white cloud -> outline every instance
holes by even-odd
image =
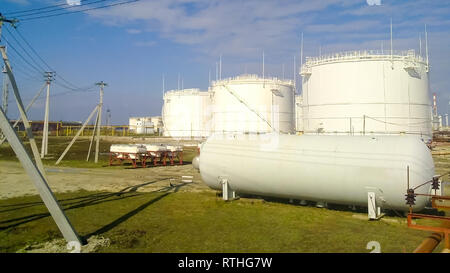
[[[377,5],[377,6],[381,5],[381,0],[366,0],[367,4],[370,6],[372,6]]]
[[[66,3],[71,6],[76,6],[81,5],[81,0],[66,0]]]
[[[136,29],[127,29],[126,31],[130,34],[137,34],[142,33],[142,30]]]
[[[429,27],[432,67],[431,78],[431,88],[441,93],[450,91],[450,82],[447,77],[449,69],[448,65],[450,42],[450,30],[449,26],[450,2],[422,0],[412,1],[400,1],[354,0],[348,1],[340,0],[306,1],[288,0],[284,1],[268,0],[248,0],[244,1],[232,0],[153,0],[138,2],[132,5],[89,12],[90,15],[106,24],[127,27],[139,25],[139,30],[128,29],[127,33],[151,32],[176,43],[187,45],[199,53],[189,58],[210,64],[221,54],[232,63],[228,64],[229,69],[235,69],[236,74],[244,71],[244,63],[257,69],[262,50],[266,52],[266,63],[268,68],[273,66],[274,71],[279,70],[280,64],[285,63],[288,69],[293,54],[299,54],[299,40],[300,32],[304,31],[305,43],[305,56],[316,56],[320,48],[327,53],[344,50],[374,49],[389,48],[389,19],[393,18],[394,34],[394,49],[406,50],[412,48],[418,50],[418,37],[424,30],[425,22]],[[142,46],[147,42],[140,42]],[[151,42],[147,46],[155,45]],[[286,68],[286,74],[290,73]]]
[[[240,55],[244,48],[264,48],[268,50],[292,50],[292,45],[297,39],[301,28],[312,21],[314,17],[313,13],[334,5],[343,5],[345,1],[337,0],[315,1],[289,1],[281,2],[272,0],[263,2],[258,0],[238,1],[214,1],[194,0],[190,1],[160,0],[139,2],[134,5],[113,9],[90,12],[92,16],[99,18],[105,23],[115,25],[139,22],[145,30],[157,32],[163,37],[181,44],[195,45],[198,50],[210,56],[215,56],[219,54]],[[297,36],[292,34],[297,32]]]
[[[157,43],[154,41],[142,41],[134,43],[134,45],[141,47],[149,47],[154,45]]]

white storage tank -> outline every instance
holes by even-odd
[[[228,183],[229,189],[237,194],[252,194],[292,199],[350,205],[368,206],[368,193],[375,193],[377,206],[387,209],[409,210],[405,202],[405,196],[408,186],[407,171],[409,165],[409,186],[413,188],[431,179],[434,175],[434,166],[430,151],[418,136],[334,136],[266,134],[264,135],[241,135],[229,136],[213,135],[203,143],[197,164],[203,181],[212,189],[223,190],[224,182]],[[418,196],[413,210],[420,210],[426,205],[428,197]],[[416,193],[431,193],[431,185],[427,184],[417,189]]]
[[[202,92],[198,89],[185,89],[183,90],[175,90],[169,91],[164,94],[164,104],[162,110],[162,118],[164,126],[163,133],[164,136],[177,137],[208,137],[211,131],[209,126],[210,122],[210,114],[211,94],[208,92]]]
[[[300,95],[296,95],[295,98],[295,108],[296,126],[296,132],[303,132],[303,124],[302,107],[302,102],[303,104],[302,96]]]
[[[413,49],[408,51],[394,52],[391,56],[390,51],[362,51],[346,52],[311,58],[307,58],[301,69],[302,81],[303,111],[304,129],[305,133],[344,134],[411,134],[418,135],[425,139],[431,138],[430,114],[431,108],[429,97],[428,78],[428,66],[423,57],[416,54]]]
[[[212,126],[215,133],[266,133],[274,131],[278,131],[282,133],[293,133],[295,130],[294,107],[294,95],[293,82],[274,78],[261,78],[256,75],[242,75],[237,77],[213,82],[211,89],[213,95]]]

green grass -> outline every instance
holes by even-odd
[[[157,192],[147,193],[127,192],[120,195],[116,194],[80,191],[71,193],[56,194],[74,226],[82,236],[101,235],[111,240],[110,247],[98,250],[102,252],[370,252],[365,248],[369,241],[380,241],[382,252],[412,252],[429,233],[406,228],[406,223],[394,223],[383,221],[370,221],[353,218],[354,212],[323,209],[243,198],[232,202],[224,202],[212,192]],[[0,200],[0,252],[14,252],[30,244],[39,243],[62,237],[37,195]],[[367,214],[357,213],[363,217]]]
[[[86,138],[82,138],[77,140],[72,146],[68,153],[65,156],[58,166],[78,168],[97,168],[104,167],[109,165],[109,157],[108,155],[110,147],[113,142],[103,141],[105,140],[100,141],[99,151],[100,151],[98,163],[94,163],[95,142],[93,145],[89,162],[86,161],[87,154],[89,147],[90,139]],[[72,137],[49,137],[49,145],[48,149],[49,153],[43,160],[44,165],[54,166],[57,160],[63,152],[72,139]],[[18,160],[8,143],[5,143],[0,146],[0,160],[13,161],[18,161]],[[196,153],[195,147],[185,147],[183,153],[183,161],[190,164]],[[32,155],[31,148],[28,141],[23,140],[26,149],[30,155]],[[36,141],[39,150],[40,152],[42,137],[35,137]],[[127,166],[132,163],[127,163]]]
[[[127,192],[119,195],[110,193],[81,191],[77,192],[56,194],[76,229],[83,236],[100,235],[111,239],[111,246],[98,250],[102,252],[370,252],[365,248],[369,241],[380,241],[382,252],[412,252],[429,233],[407,228],[405,223],[363,220],[352,217],[355,213],[364,218],[367,214],[338,210],[330,210],[243,198],[232,202],[224,202],[212,192],[193,193],[189,192],[157,192],[149,193]],[[28,245],[47,241],[61,237],[60,233],[38,195],[0,200],[0,252],[15,252]],[[93,168],[108,166],[108,156],[100,155],[100,163],[94,164],[92,156],[90,162],[85,161],[89,143],[88,138],[77,141],[59,166]],[[44,160],[44,164],[53,166],[59,156],[70,141],[71,137],[51,137],[49,141],[49,158]],[[0,146],[0,160],[18,160],[7,143]],[[440,171],[448,170],[448,158],[439,157],[436,163]],[[184,161],[189,163],[196,154],[195,148],[185,148]],[[108,152],[111,142],[100,141],[100,150],[103,154]],[[386,217],[395,219],[404,221],[404,218]],[[118,166],[110,168],[123,168],[128,166]],[[37,138],[39,149],[41,139]],[[29,144],[25,147],[30,151]]]

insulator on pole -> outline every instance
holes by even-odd
[[[440,186],[439,176],[434,176],[432,179],[432,189],[435,190],[439,190]]]
[[[408,189],[407,192],[405,200],[406,200],[406,204],[411,206],[416,204],[415,203],[416,199],[415,200],[416,194],[414,193],[414,189]]]

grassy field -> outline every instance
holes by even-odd
[[[92,148],[89,162],[86,161],[87,153],[89,146],[90,140],[86,137],[77,140],[63,159],[58,166],[80,168],[97,168],[107,166],[109,165],[109,149],[112,143],[104,140],[100,141],[100,147],[99,162],[98,164],[94,163],[95,142]],[[72,139],[72,137],[49,137],[49,145],[48,149],[49,153],[43,160],[44,165],[54,165],[57,160],[63,152]],[[11,160],[18,161],[13,151],[10,147],[8,143],[5,143],[0,146],[0,160]],[[183,154],[183,161],[190,163],[196,154],[195,148],[191,147],[185,147]],[[36,136],[36,140],[39,151],[40,150],[42,138]],[[25,141],[25,147],[30,154],[32,154],[29,142]],[[131,165],[131,163],[126,163],[125,167]]]
[[[163,189],[158,192],[146,193],[128,192],[120,194],[82,191],[57,195],[68,216],[79,233],[86,238],[95,235],[100,235],[110,239],[111,245],[106,248],[100,248],[98,252],[370,252],[366,248],[368,241],[378,241],[381,245],[381,252],[412,252],[428,233],[407,229],[404,218],[386,217],[384,221],[365,221],[366,213],[298,206],[276,202],[267,202],[257,199],[242,199],[231,202],[224,202],[212,192],[195,193],[189,192],[178,192],[172,189]],[[4,200],[0,200],[0,252],[14,252],[28,245],[61,237],[57,228],[37,195]]]

